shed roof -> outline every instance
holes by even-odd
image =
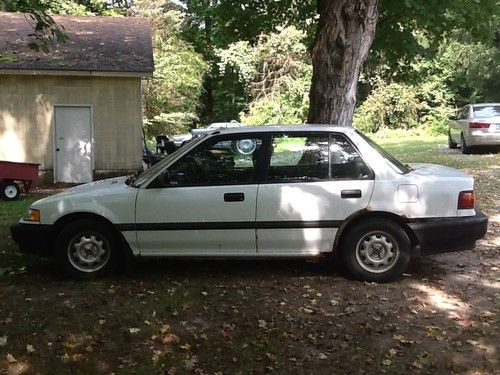
[[[85,72],[134,73],[150,75],[154,68],[150,26],[147,20],[139,17],[53,16],[54,21],[63,27],[70,40],[65,43],[57,43],[53,46],[48,54],[31,50],[28,45],[33,39],[28,35],[33,33],[33,23],[27,14],[19,13],[0,12],[0,70],[20,71],[62,71]]]

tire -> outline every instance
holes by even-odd
[[[343,263],[350,274],[356,279],[364,281],[377,282],[388,282],[401,275],[406,268],[410,260],[411,244],[407,234],[399,225],[392,221],[380,218],[366,220],[355,225],[348,231],[342,242],[341,255]]]
[[[465,139],[462,133],[461,136],[461,150],[462,154],[469,154],[471,153],[471,149],[470,147],[466,145]]]
[[[20,195],[20,189],[18,185],[14,181],[8,180],[0,184],[1,197],[5,200],[10,201],[18,199]]]
[[[458,147],[457,143],[453,141],[450,130],[448,132],[448,148],[451,149],[456,149]]]
[[[82,279],[90,279],[97,278],[106,274],[115,269],[118,262],[119,242],[116,234],[108,225],[91,220],[85,219],[70,223],[64,227],[57,237],[55,243],[55,248],[53,256],[56,267],[66,275],[71,278]]]

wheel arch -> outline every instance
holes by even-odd
[[[393,213],[384,211],[378,211],[360,210],[350,215],[342,224],[337,231],[333,247],[333,251],[335,252],[340,250],[341,244],[343,239],[350,229],[358,223],[368,219],[380,218],[389,220],[394,222],[401,226],[401,227],[408,236],[412,249],[415,249],[419,245],[419,241],[411,229],[405,221],[403,217]]]
[[[106,218],[98,214],[89,212],[76,212],[67,214],[61,217],[53,224],[51,244],[50,243],[50,248],[53,251],[54,244],[57,237],[63,228],[68,224],[75,221],[80,220],[91,220],[105,225],[113,231],[120,244],[120,250],[124,252],[128,252],[130,256],[132,253],[130,246],[121,232],[117,229],[113,223]]]

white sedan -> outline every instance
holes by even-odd
[[[471,153],[472,150],[481,146],[493,146],[500,147],[500,103],[486,103],[482,104],[475,104],[467,105],[458,111],[456,117],[450,121],[448,137],[448,144],[449,148],[456,148],[459,144],[463,154]]]
[[[12,237],[23,251],[50,254],[63,272],[74,277],[87,278],[108,272],[133,255],[147,257],[308,257],[337,255],[356,279],[386,282],[398,276],[407,268],[413,250],[426,254],[469,249],[486,233],[487,217],[474,208],[474,179],[458,170],[443,166],[422,164],[404,165],[353,128],[321,125],[304,125],[289,127],[249,127],[218,130],[199,138],[137,176],[114,178],[85,184],[33,203],[24,217],[11,227]]]

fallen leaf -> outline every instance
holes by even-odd
[[[0,346],[4,346],[8,343],[7,342],[8,337],[6,336],[0,336]]]
[[[186,359],[184,362],[184,367],[185,365],[186,370],[193,370],[193,369],[195,365],[198,361],[196,356],[192,356],[190,359]]]
[[[12,364],[13,363],[17,362],[17,361],[9,352],[6,357],[7,361]]]
[[[324,353],[320,352],[318,355],[318,357],[320,360],[324,360],[327,359],[327,355]]]
[[[170,334],[166,334],[162,340],[162,343],[167,344],[174,343],[178,343],[180,342],[180,338],[176,335],[172,333],[168,333]]]
[[[140,329],[138,328],[133,327],[135,328],[129,328],[129,332],[132,334],[134,334],[140,332]]]
[[[386,359],[381,363],[385,366],[390,366],[392,363],[393,362],[389,359]]]
[[[27,346],[26,344],[26,349],[28,353],[32,353],[36,351],[35,350],[33,346],[34,345],[29,344]]]

